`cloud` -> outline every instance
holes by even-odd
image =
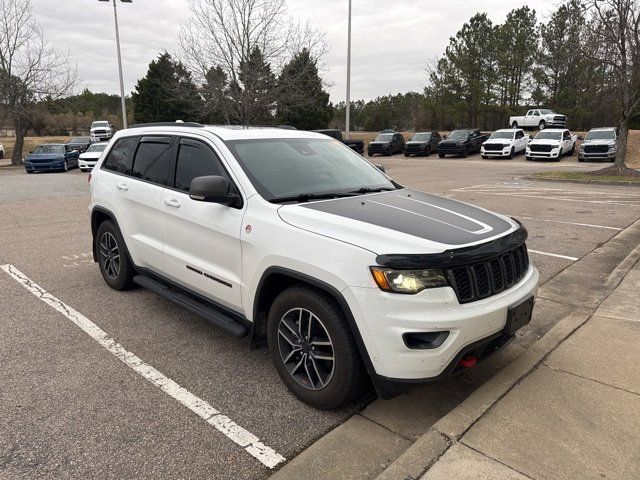
[[[370,99],[383,95],[409,91],[421,91],[427,82],[425,70],[428,61],[441,55],[448,41],[467,20],[478,11],[487,12],[494,23],[502,22],[509,10],[526,4],[535,9],[542,20],[554,7],[558,0],[485,0],[478,6],[468,0],[454,0],[438,3],[425,0],[396,0],[389,2],[374,0],[353,0],[352,15],[352,68],[351,99]],[[49,0],[32,0],[36,19],[41,25],[49,42],[60,50],[68,50],[78,64],[80,90],[85,87],[94,91],[119,92],[112,4],[96,0],[69,0],[53,2]],[[138,79],[145,74],[149,63],[163,51],[176,52],[180,26],[189,20],[187,0],[133,0],[132,4],[118,2],[118,9],[125,88],[127,94],[133,90]],[[347,0],[288,0],[288,8],[292,16],[325,32],[330,49],[324,59],[324,78],[329,83],[332,102],[344,100],[346,90]]]

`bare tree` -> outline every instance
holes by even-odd
[[[621,172],[626,170],[625,164],[629,126],[630,120],[640,107],[640,0],[588,0],[583,3],[592,16],[589,25],[591,36],[588,46],[591,55],[608,67],[611,77],[611,87],[616,94],[613,100],[617,106],[619,113],[618,125],[619,129],[619,134],[616,157],[613,168]]]
[[[37,102],[45,98],[58,98],[70,92],[75,82],[76,70],[69,57],[48,46],[41,29],[32,15],[31,0],[0,0],[0,110],[5,118],[12,120],[16,134],[16,141],[12,157],[12,164],[20,164],[24,142],[24,138],[38,111]]]
[[[246,125],[264,116],[264,112],[270,102],[274,103],[277,97],[277,89],[283,86],[276,81],[266,90],[263,82],[253,80],[264,75],[265,64],[269,66],[272,74],[277,75],[288,60],[296,53],[305,48],[309,49],[317,60],[326,50],[323,34],[309,26],[296,23],[287,13],[285,0],[188,0],[192,14],[187,24],[182,28],[179,41],[184,63],[193,71],[195,79],[202,83],[206,82],[207,74],[218,67],[227,79],[233,101],[225,103],[225,115]],[[255,82],[259,85],[258,89],[251,89]]]

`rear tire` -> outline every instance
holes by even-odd
[[[94,240],[100,271],[106,283],[114,290],[127,290],[133,287],[133,278],[135,275],[135,270],[128,256],[124,240],[121,234],[112,221],[107,220],[100,224]]]
[[[518,124],[517,122],[513,122],[511,126],[513,128],[511,129],[516,129],[518,128]]]
[[[300,285],[289,288],[280,294],[273,303],[268,314],[267,331],[268,343],[272,361],[281,379],[291,392],[304,402],[318,409],[333,409],[352,401],[361,395],[367,385],[367,376],[354,340],[341,309],[334,299],[324,292]]]

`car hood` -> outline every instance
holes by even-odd
[[[448,250],[482,243],[507,234],[519,228],[518,224],[507,217],[458,201],[410,189],[402,189],[393,191],[315,202],[284,205],[278,209],[279,216],[286,222],[296,227],[364,248],[377,254],[408,253],[438,253]]]
[[[445,139],[447,140],[443,140],[438,144],[445,145],[455,145],[464,143],[467,140],[459,140]]]
[[[373,141],[368,144],[370,145],[388,145],[392,142],[390,141]]]
[[[425,145],[429,143],[428,141],[410,141],[406,142],[406,145]]]
[[[602,139],[599,139],[595,140],[583,140],[581,144],[582,145],[615,145],[617,141],[613,140]]]
[[[545,139],[535,139],[530,142],[529,141],[529,146],[534,145],[556,145],[561,143],[561,140]]]
[[[81,154],[80,155],[80,159],[89,160],[96,160],[101,156],[102,152],[85,152]]]

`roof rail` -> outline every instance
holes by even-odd
[[[195,122],[153,122],[151,123],[145,123],[135,124],[128,127],[129,128],[138,128],[158,126],[187,127],[204,128],[205,125]]]

